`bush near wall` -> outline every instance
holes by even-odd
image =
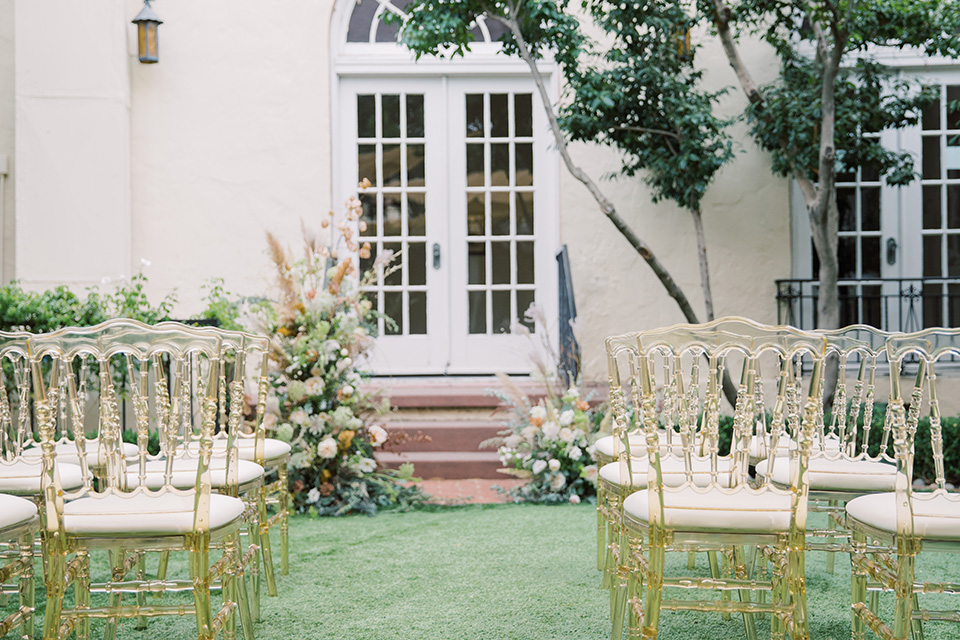
[[[26,291],[15,281],[0,287],[0,331],[27,331],[33,333],[44,333],[68,326],[91,326],[113,317],[126,317],[142,321],[150,324],[170,319],[170,313],[176,301],[175,295],[168,295],[156,306],[151,304],[144,290],[148,279],[140,273],[127,282],[120,284],[114,292],[105,294],[95,289],[88,290],[85,296],[81,297],[64,286],[42,292]]]

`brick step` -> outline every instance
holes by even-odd
[[[389,433],[406,435],[406,439],[398,443],[398,448],[405,452],[447,451],[468,452],[476,452],[483,441],[497,436],[504,427],[501,423],[493,421],[463,420],[459,421],[420,421],[390,420],[385,426]]]
[[[493,389],[499,389],[503,386],[496,377],[464,377],[436,376],[430,377],[396,378],[383,377],[375,378],[361,385],[361,390],[389,397],[393,408],[497,408],[500,404],[500,400],[489,392]],[[525,376],[513,378],[513,383],[535,403],[545,392],[542,383]]]
[[[424,479],[438,478],[451,479],[481,478],[490,479],[498,479],[508,477],[496,471],[502,466],[496,452],[410,452],[398,453],[382,452],[375,454],[379,464],[389,468],[396,468],[406,462],[414,463],[414,475]]]

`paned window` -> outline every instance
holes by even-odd
[[[513,318],[522,318],[525,311],[534,300],[535,266],[534,254],[535,236],[533,165],[532,96],[528,93],[470,93],[465,96],[466,205],[467,229],[469,334],[492,334],[509,332]]]
[[[380,335],[421,335],[427,333],[426,240],[424,95],[412,93],[370,93],[356,96],[358,181],[369,180],[372,186],[360,195],[363,211],[359,227],[360,240],[371,244],[371,256],[360,260],[360,272],[368,271],[378,256],[387,250],[401,256],[390,269],[379,271],[376,282],[366,289],[381,312],[393,319],[393,323],[380,319]]]

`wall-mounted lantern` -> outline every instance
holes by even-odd
[[[138,27],[138,56],[140,63],[150,64],[159,62],[157,33],[158,27],[162,22],[150,6],[150,0],[144,0],[144,7],[132,21]]]

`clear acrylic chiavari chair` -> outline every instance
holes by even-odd
[[[0,448],[0,548],[0,583],[5,605],[10,594],[17,593],[16,607],[0,621],[0,637],[19,627],[20,638],[32,638],[34,633],[34,539],[39,529],[38,509],[35,503],[39,495],[40,466],[38,462],[23,459],[24,448],[32,442],[30,399],[30,377],[27,340],[30,334],[0,332]],[[23,497],[8,494],[10,488],[18,491]]]
[[[806,466],[816,426],[825,342],[822,337],[787,329],[756,329],[750,337],[693,325],[639,333],[636,352],[611,363],[611,406],[618,425],[627,413],[622,381],[629,378],[629,399],[643,423],[646,443],[646,487],[629,495],[623,500],[620,554],[617,581],[612,590],[613,638],[619,638],[626,609],[630,638],[657,638],[661,610],[692,610],[724,614],[743,613],[748,638],[756,638],[755,614],[771,614],[771,637],[808,638],[804,576],[804,548],[807,508]],[[766,482],[755,486],[749,475],[749,443],[758,420],[771,435],[774,448],[789,423],[795,424],[801,446],[796,450],[795,477],[786,491]],[[728,559],[733,575],[666,575],[665,553],[715,552]],[[720,454],[720,414],[723,373],[740,370],[729,455]],[[700,589],[717,591],[715,598],[702,600],[664,598],[665,589]],[[759,550],[772,564],[772,578],[751,573],[750,550]],[[632,477],[634,459],[627,450],[619,456],[625,477]],[[805,380],[796,379],[800,359],[807,360],[809,373]],[[665,426],[672,443],[665,453],[660,430]],[[666,380],[659,390],[656,380]]]
[[[827,342],[827,362],[836,364],[836,380],[822,395],[833,398],[828,419],[821,413],[818,419],[809,465],[810,511],[827,513],[828,528],[810,531],[806,549],[827,551],[827,572],[833,574],[835,551],[849,551],[849,533],[845,524],[845,503],[853,498],[870,493],[893,491],[896,474],[895,459],[885,451],[890,435],[888,422],[873,430],[874,417],[883,417],[876,409],[876,367],[886,368],[886,339],[892,334],[864,325],[856,325],[836,330],[815,332],[824,336]],[[758,477],[768,477],[776,486],[787,487],[790,483],[790,469],[788,464],[778,463],[785,450],[782,446],[777,452],[767,451],[767,457],[757,462],[756,473]],[[881,445],[878,452],[870,454],[871,432],[876,436],[878,431],[881,435]],[[796,448],[795,440],[789,437],[785,440],[790,448]]]
[[[221,345],[216,336],[200,336],[176,327],[155,328],[122,318],[84,329],[68,329],[32,338],[29,343],[36,412],[42,452],[44,573],[47,595],[44,638],[63,638],[75,630],[78,638],[88,638],[91,618],[106,619],[105,638],[115,637],[118,620],[166,615],[195,615],[199,640],[207,640],[219,633],[228,638],[235,636],[238,609],[245,640],[254,638],[239,544],[240,531],[245,505],[239,498],[211,491],[220,473],[228,493],[235,493],[238,476],[236,452],[220,470],[212,461],[212,445],[217,411]],[[83,442],[87,423],[99,426],[98,438],[105,462],[101,480],[70,493],[62,486],[55,434],[67,424],[77,442]],[[175,455],[154,459],[148,447],[151,425],[158,431],[162,452],[171,453],[175,433],[198,432],[201,444],[189,488],[182,485]],[[144,561],[146,552],[181,551],[189,557],[190,579],[146,579]],[[121,447],[121,411],[132,410],[136,425],[137,455],[132,468]],[[104,550],[109,555],[110,577],[92,582],[90,554]],[[190,604],[147,600],[148,594],[191,592]],[[80,395],[76,376],[90,366],[85,398]],[[128,402],[118,394],[118,382],[130,379],[131,394]],[[211,603],[211,589],[221,588],[223,604],[215,610]],[[74,606],[65,606],[64,595],[72,585]],[[136,597],[135,606],[121,604],[124,593]],[[91,594],[100,594],[105,602],[93,603]],[[211,563],[211,551],[220,551],[220,558]]]
[[[960,592],[960,584],[954,581],[934,582],[917,573],[917,561],[925,552],[960,554],[960,494],[947,482],[944,461],[944,444],[936,368],[946,368],[945,361],[960,358],[960,329],[930,329],[914,333],[890,337],[886,344],[890,370],[890,398],[886,414],[891,436],[883,444],[892,446],[897,470],[894,491],[857,497],[846,504],[847,521],[853,535],[851,560],[853,565],[852,596],[853,613],[852,638],[862,640],[867,627],[883,640],[922,639],[924,621],[960,623],[960,613],[956,610],[931,610],[922,608],[921,596],[925,594],[945,594],[954,596]],[[929,436],[929,459],[920,461],[932,474],[930,487],[914,487],[918,434]],[[883,621],[878,606],[880,593],[893,593],[895,601],[892,627]],[[911,394],[906,397],[904,381],[912,367],[916,369]],[[926,425],[921,422],[924,402],[927,408]]]

